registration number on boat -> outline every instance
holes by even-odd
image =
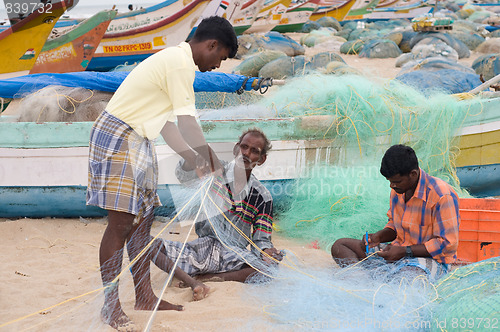
[[[111,53],[126,52],[141,51],[146,50],[150,50],[154,49],[152,43],[148,42],[149,43],[142,43],[125,45],[107,46],[103,46],[103,49],[104,53]]]

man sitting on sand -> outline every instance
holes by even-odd
[[[412,148],[404,145],[394,145],[387,150],[382,160],[380,173],[390,181],[391,192],[390,201],[390,207],[387,213],[389,219],[384,229],[372,234],[368,234],[367,240],[364,235],[362,240],[346,238],[337,240],[331,248],[332,255],[336,262],[342,267],[355,263],[367,257],[366,245],[389,263],[395,263],[392,271],[411,270],[420,274],[424,272],[432,279],[436,278],[448,271],[448,264],[455,261],[458,244],[459,218],[458,197],[454,190],[441,179],[430,176],[419,168],[417,156]],[[390,245],[385,243],[393,241]]]
[[[242,134],[234,148],[235,161],[224,164],[225,176],[216,178],[211,187],[212,193],[223,194],[225,202],[231,202],[225,208],[224,214],[231,222],[221,218],[223,227],[227,230],[222,237],[220,231],[212,227],[214,220],[204,220],[195,224],[196,232],[199,238],[188,243],[181,253],[183,243],[164,240],[158,240],[155,244],[163,254],[159,254],[155,261],[158,266],[165,271],[170,271],[172,262],[168,258],[175,260],[180,255],[178,266],[188,274],[200,280],[245,282],[250,275],[254,274],[256,270],[248,265],[237,251],[244,250],[251,254],[247,249],[250,239],[259,249],[252,246],[252,253],[266,262],[272,262],[271,257],[277,260],[282,260],[282,253],[274,247],[271,241],[272,223],[272,198],[269,192],[252,173],[253,168],[264,163],[271,145],[264,133],[258,129],[254,128],[246,131]],[[183,183],[196,179],[195,171],[187,166],[182,159],[176,170],[177,178]],[[229,245],[221,243],[227,241],[235,244],[236,250],[232,250]],[[192,286],[182,281],[185,286]],[[212,204],[208,199],[206,204]],[[246,235],[241,235],[238,230]]]

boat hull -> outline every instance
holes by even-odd
[[[60,16],[69,8],[73,5],[73,0],[64,0],[66,1],[56,3],[42,13],[33,13],[20,22],[13,25],[0,33],[0,51],[2,55],[2,61],[0,61],[0,74],[6,74],[0,76],[1,79],[23,75],[29,71],[34,65],[49,35]]]
[[[49,41],[45,45],[29,74],[40,73],[59,73],[83,71],[86,69],[94,54],[110,22],[116,14],[115,10],[99,13],[83,22],[73,30],[66,34]]]
[[[116,25],[112,20],[94,55],[87,68],[90,71],[107,71],[112,69],[119,65],[128,64],[144,60],[151,55],[159,51],[168,47],[175,46],[184,41],[185,41],[197,20],[203,12],[208,4],[207,0],[194,0],[180,10],[167,17],[152,23],[143,26],[139,24],[130,23],[130,25]],[[122,26],[122,30],[117,28]]]

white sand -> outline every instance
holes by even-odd
[[[51,306],[101,287],[98,260],[99,245],[105,228],[104,219],[94,219],[85,224],[78,219],[46,219],[0,220],[0,233],[4,235],[0,247],[3,254],[0,259],[0,293],[0,325],[47,308]],[[232,331],[247,327],[252,317],[259,317],[257,325],[269,331],[272,318],[263,313],[264,304],[250,305],[245,299],[245,289],[248,285],[235,282],[208,282],[211,289],[209,297],[201,301],[192,302],[192,290],[169,287],[163,298],[172,303],[185,305],[184,312],[157,312],[151,331]],[[84,300],[89,300],[93,296],[88,296],[52,309],[0,329],[0,331],[17,331],[27,329],[38,331],[56,330],[75,331],[87,330],[90,324],[93,330],[114,330],[99,322],[99,311],[102,304],[102,296],[94,300],[90,300],[88,305],[80,307]],[[275,236],[273,242],[278,249],[286,248],[312,264],[326,266],[334,263],[326,251],[315,249]],[[135,311],[130,274],[127,270],[124,275],[124,281],[120,286],[123,309],[142,330],[152,314],[148,311]],[[153,266],[152,274],[155,290],[159,294],[167,275]],[[174,229],[182,234],[166,234],[167,239],[182,241],[189,227],[178,227]],[[152,235],[158,234],[165,224],[155,222]],[[128,263],[128,259],[124,259],[124,266]],[[272,330],[281,330],[279,326]]]

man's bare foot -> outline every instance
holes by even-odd
[[[194,291],[194,289],[198,284],[198,282],[221,282],[225,281],[223,277],[218,276],[215,274],[204,274],[202,275],[197,275],[192,277],[194,280],[199,281],[191,285],[188,283],[183,281],[179,281],[176,285],[177,287],[182,288],[186,288],[191,287]]]
[[[155,297],[147,301],[146,299],[140,301],[136,300],[135,309],[136,310],[154,310],[156,303],[158,299]],[[158,307],[158,310],[170,310],[183,311],[184,307],[181,305],[175,305],[168,302],[162,299]]]
[[[207,286],[201,282],[197,281],[191,288],[192,288],[193,294],[193,299],[194,301],[198,301],[203,299],[207,297],[209,293],[210,289],[211,288]]]
[[[210,274],[205,274],[207,275],[201,275],[196,279],[205,282],[224,282],[225,280],[224,278],[219,276]]]
[[[103,307],[101,311],[101,320],[106,324],[116,330],[126,332],[135,332],[140,331],[135,325],[121,309],[118,309],[114,311],[108,308]]]

